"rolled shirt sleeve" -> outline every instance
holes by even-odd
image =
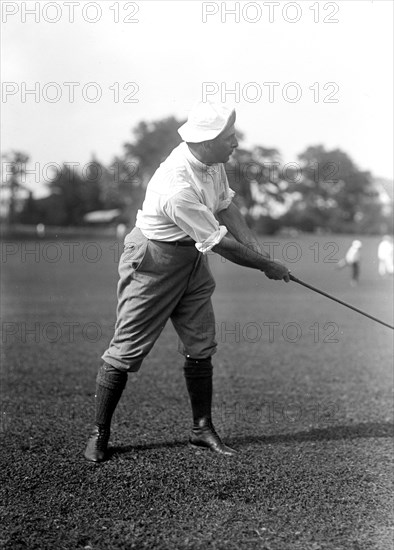
[[[201,253],[205,254],[220,242],[227,232],[226,226],[220,226],[217,220],[211,211],[203,204],[197,200],[193,193],[187,190],[182,190],[177,193],[167,200],[163,208],[166,215],[180,228],[196,242],[196,247]]]
[[[218,230],[211,235],[206,241],[200,243],[196,243],[196,247],[201,253],[205,254],[211,250],[215,246],[220,243],[220,242],[227,233],[228,232],[227,228],[223,225],[219,225]]]

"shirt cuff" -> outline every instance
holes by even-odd
[[[213,233],[204,241],[200,243],[195,244],[197,250],[203,254],[207,254],[213,247],[220,243],[223,237],[227,234],[228,230],[225,226],[221,225],[218,230]]]

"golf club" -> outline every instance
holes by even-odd
[[[393,330],[394,330],[394,326],[391,325],[349,304],[335,297],[304,282],[299,279],[291,274],[289,276],[290,280],[295,282],[305,287],[326,297],[345,306],[383,325]]]

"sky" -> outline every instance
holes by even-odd
[[[143,0],[138,2],[90,1],[42,2],[2,2],[2,103],[1,151],[20,150],[30,155],[29,184],[39,196],[50,177],[50,166],[67,162],[83,169],[94,156],[105,164],[123,152],[123,144],[133,139],[132,130],[141,120],[152,121],[173,115],[182,120],[196,101],[213,100],[235,105],[237,113],[237,126],[244,134],[243,146],[260,145],[279,149],[284,162],[297,162],[297,157],[307,146],[322,144],[328,149],[339,148],[347,152],[361,169],[369,170],[376,176],[393,179],[393,2],[389,0],[286,1],[226,2]]]

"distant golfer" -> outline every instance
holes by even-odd
[[[361,251],[362,243],[358,240],[354,240],[346,253],[345,258],[339,261],[337,267],[342,268],[348,265],[351,269],[351,285],[356,286],[359,281],[360,271]]]
[[[145,201],[137,216],[136,226],[125,238],[125,247],[119,263],[119,271],[117,321],[113,338],[102,357],[104,362],[99,369],[96,381],[96,411],[95,426],[87,445],[84,456],[90,461],[99,462],[105,460],[112,416],[126,384],[128,372],[137,372],[170,318],[180,339],[179,350],[184,356],[184,373],[193,415],[193,425],[189,441],[194,446],[206,448],[223,455],[232,455],[236,452],[224,444],[214,429],[211,416],[212,392],[212,368],[211,357],[216,351],[214,314],[211,299],[215,286],[206,254],[212,250],[234,263],[262,271],[270,279],[289,281],[289,270],[261,249],[256,237],[248,228],[239,210],[232,201],[234,193],[229,187],[224,165],[238,144],[235,133],[235,111],[220,104],[199,102],[191,111],[187,121],[178,131],[183,141],[158,168],[147,186]]]
[[[382,239],[378,246],[377,257],[378,255],[378,269],[379,275],[383,277],[387,275],[393,275],[394,270],[393,249],[393,239],[390,235],[385,235]]]

